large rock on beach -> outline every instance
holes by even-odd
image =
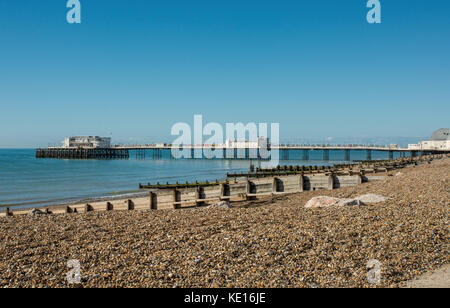
[[[318,196],[320,197],[315,197],[308,201],[306,205],[305,204],[305,208],[320,208],[333,207],[354,206],[361,205],[364,203],[357,199],[336,198],[334,197],[322,196]]]
[[[32,210],[30,214],[32,216],[44,215],[47,214],[39,209],[36,208]]]

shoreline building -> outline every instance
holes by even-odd
[[[446,129],[440,129],[434,132],[431,137],[430,140],[422,141],[417,144],[409,144],[408,147],[409,150],[442,150],[440,151],[450,150],[450,129],[448,128]]]
[[[102,137],[96,136],[75,136],[71,137],[66,137],[62,143],[62,147],[65,148],[87,148],[91,149],[100,148],[106,149],[111,147],[111,138]]]

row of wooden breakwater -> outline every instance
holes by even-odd
[[[198,183],[144,185],[140,184],[141,190],[150,190],[147,198],[137,198],[145,200],[137,202],[132,200],[110,201],[95,205],[88,204],[75,206],[66,206],[63,212],[68,213],[93,212],[118,210],[159,209],[179,209],[185,207],[203,206],[223,201],[231,202],[255,199],[259,197],[297,193],[305,191],[320,190],[330,190],[385,179],[389,171],[430,162],[435,159],[440,159],[447,155],[428,155],[430,156],[415,157],[386,161],[368,162],[350,165],[337,165],[333,167],[315,167],[297,168],[293,166],[275,168],[274,170],[260,169],[248,174],[238,174],[234,180]],[[45,214],[52,214],[52,209],[46,209],[42,211],[34,209],[34,213]],[[13,212],[7,209],[6,216],[12,216]],[[249,177],[243,179],[244,175]]]

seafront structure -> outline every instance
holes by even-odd
[[[343,161],[352,161],[351,155],[355,152],[364,152],[366,160],[372,160],[373,152],[381,152],[386,153],[386,159],[391,159],[412,156],[410,157],[420,156],[428,154],[434,154],[450,152],[450,150],[418,150],[398,147],[398,145],[374,145],[352,144],[335,145],[327,144],[283,144],[277,145],[267,144],[267,151],[278,151],[278,156],[280,160],[301,160],[306,161],[310,160],[310,154],[315,153],[319,153],[323,161],[330,161],[330,152],[342,152]],[[249,142],[229,142],[222,145],[183,145],[179,148],[190,152],[190,156],[184,159],[198,159],[199,155],[195,155],[196,151],[201,151],[205,149],[213,149],[214,151],[222,154],[215,157],[215,159],[240,159],[248,160],[249,159],[263,160],[268,158],[262,158],[260,154],[262,147],[249,147],[257,143]],[[169,144],[163,146],[161,145],[148,144],[144,145],[112,145],[113,148],[134,151],[137,159],[144,159],[148,157],[153,159],[172,158],[171,153],[173,146]]]
[[[435,132],[430,141],[424,141],[416,145],[411,145],[407,148],[402,148],[395,144],[387,145],[372,145],[350,144],[333,145],[329,144],[285,144],[277,145],[271,144],[267,138],[259,138],[255,141],[234,141],[228,140],[222,144],[210,145],[206,144],[192,145],[182,145],[178,147],[189,153],[184,159],[201,159],[205,158],[203,154],[205,149],[213,150],[215,154],[214,159],[243,159],[270,160],[272,156],[267,157],[267,151],[277,152],[279,160],[299,160],[308,161],[312,152],[319,152],[323,161],[330,161],[330,151],[343,153],[342,161],[352,161],[351,155],[356,151],[365,153],[365,159],[368,161],[372,160],[373,152],[379,152],[386,153],[386,159],[390,159],[406,157],[413,157],[431,154],[450,153],[450,129],[442,129]],[[130,157],[131,150],[138,160],[148,158],[155,159],[173,159],[172,152],[174,145],[165,143],[125,145],[117,145],[111,144],[111,139],[97,136],[78,136],[65,139],[62,147],[50,147],[46,149],[37,149],[36,158],[83,159],[126,159]],[[265,155],[261,155],[264,150]]]
[[[450,129],[440,129],[434,132],[429,140],[425,141],[422,141],[417,144],[409,144],[408,149],[412,150],[429,151],[450,151]]]
[[[62,147],[65,148],[87,148],[91,149],[100,148],[110,148],[111,146],[111,138],[102,137],[96,136],[76,136],[72,137],[66,137],[62,143]]]
[[[129,151],[124,149],[119,149],[111,148],[111,138],[95,136],[76,136],[74,137],[66,137],[62,143],[62,147],[50,147],[46,149],[36,149],[36,158],[45,158],[68,159],[129,159]]]

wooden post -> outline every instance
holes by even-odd
[[[89,204],[86,204],[85,206],[85,210],[86,214],[88,212],[94,211],[93,207]]]
[[[327,189],[329,190],[333,190],[334,188],[334,175],[332,174],[328,176],[328,182]]]
[[[254,200],[257,198],[255,197],[251,197],[248,195],[252,194],[251,189],[251,181],[249,180],[247,180],[246,187],[246,198],[247,202],[249,200]]]
[[[250,200],[250,197],[248,195],[250,192],[250,183],[248,179],[246,182],[246,189],[245,200]]]
[[[112,211],[114,208],[113,204],[109,202],[107,202],[106,205],[106,211]]]
[[[13,213],[11,212],[9,207],[7,207],[6,209],[6,213],[5,211],[7,217],[9,217],[13,216]]]
[[[303,176],[301,173],[299,176],[299,192],[303,192],[304,190],[304,181]]]
[[[179,209],[181,208],[181,204],[176,203],[178,202],[178,193],[177,189],[173,189],[173,205],[174,209]]]
[[[153,192],[150,192],[149,197],[150,195],[150,209],[153,210],[157,210],[157,194]]]
[[[357,185],[364,183],[363,182],[362,176],[360,175],[356,175],[356,177],[358,177],[357,181]]]
[[[220,186],[220,200],[224,200],[223,199],[225,196],[225,184],[221,183]]]
[[[201,187],[198,186],[196,189],[195,195],[196,201],[196,206],[199,207],[197,206],[201,206],[205,203],[199,200],[203,199],[201,195]]]
[[[131,200],[127,200],[127,204],[129,212],[130,210],[134,210],[135,209],[135,205],[133,201]]]

